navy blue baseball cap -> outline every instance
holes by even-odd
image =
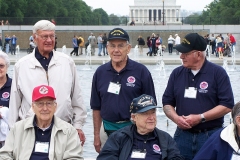
[[[193,50],[201,51],[205,51],[207,46],[207,44],[204,38],[197,33],[190,33],[186,35],[182,41],[181,44],[175,46],[176,50],[182,53],[187,53]]]
[[[116,39],[120,39],[124,40],[129,41],[129,36],[127,32],[121,28],[114,28],[114,29],[110,31],[108,37],[108,41],[111,40]]]
[[[149,95],[144,94],[136,98],[134,98],[131,104],[130,108],[130,112],[133,113],[140,113],[145,112],[152,109],[157,108],[161,108],[157,106],[155,101],[153,97]]]

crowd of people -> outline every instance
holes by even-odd
[[[169,54],[174,46],[183,63],[172,71],[162,98],[162,104],[165,115],[177,125],[173,138],[167,132],[157,129],[156,110],[159,106],[156,100],[155,88],[151,73],[146,66],[130,59],[128,55],[132,49],[128,32],[121,28],[114,28],[107,34],[101,34],[96,38],[92,32],[85,44],[82,35],[72,37],[73,49],[70,55],[81,55],[83,47],[87,43],[91,45],[91,54],[95,54],[94,46],[99,48],[98,56],[108,54],[111,60],[97,68],[92,78],[92,82],[90,102],[90,109],[92,110],[94,142],[93,146],[98,154],[97,160],[123,160],[146,159],[191,160],[214,159],[223,160],[240,158],[240,145],[239,141],[240,133],[240,106],[239,102],[234,105],[233,93],[229,77],[223,68],[207,60],[206,58],[211,38],[207,39],[196,33],[189,33],[180,42],[180,37],[176,34],[174,39],[171,34],[168,39]],[[0,51],[0,98],[0,159],[28,159],[32,160],[41,159],[57,160],[70,159],[83,159],[82,154],[86,137],[82,129],[87,116],[75,63],[71,57],[53,49],[56,44],[55,24],[47,20],[39,20],[33,27],[32,41],[36,44],[36,48],[29,54],[23,57],[15,64],[12,79],[8,76],[7,71],[10,64],[7,53]],[[162,38],[158,34],[153,34],[146,38],[150,56],[156,55],[163,44]],[[224,115],[232,111],[233,123],[223,129]],[[229,39],[232,49],[236,43],[229,33]],[[143,38],[139,35],[140,51],[144,45]],[[218,55],[222,54],[219,49]]]
[[[0,25],[4,26],[5,25],[10,25],[9,21],[7,19],[4,24],[4,20],[1,20],[0,23]]]
[[[207,51],[206,49],[207,57],[210,54],[214,55],[220,59],[223,59],[224,56],[231,57],[232,57],[232,54],[235,54],[235,50],[236,40],[234,36],[230,33],[227,33],[226,37],[225,38],[220,34],[216,36],[213,35],[215,34],[211,34],[211,36],[208,34],[204,36],[205,39],[207,43]]]
[[[12,55],[15,55],[16,53],[17,39],[18,39],[14,34],[12,37],[8,35],[5,35],[4,42],[3,44],[3,41],[1,33],[0,36],[0,50],[3,51],[8,54],[10,51]]]

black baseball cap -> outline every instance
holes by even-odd
[[[114,28],[114,29],[110,31],[108,37],[108,41],[111,40],[116,39],[120,39],[124,40],[129,41],[129,36],[127,32],[121,28]]]
[[[197,33],[190,33],[186,35],[182,41],[181,44],[175,46],[176,50],[182,53],[187,53],[193,50],[201,51],[205,51],[207,46],[207,44],[204,38]]]
[[[134,98],[131,104],[130,108],[130,112],[133,113],[140,113],[145,112],[152,109],[157,108],[161,108],[157,106],[155,101],[153,97],[149,95],[144,94],[136,98]]]

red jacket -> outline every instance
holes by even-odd
[[[235,43],[236,42],[235,38],[231,35],[230,37],[230,41],[231,43]]]

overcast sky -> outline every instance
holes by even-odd
[[[98,8],[103,8],[108,14],[123,15],[129,15],[129,6],[133,5],[134,4],[134,0],[82,0],[85,1],[87,5],[93,7],[93,9]],[[194,11],[202,11],[206,5],[210,4],[213,0],[176,0],[177,4],[177,5],[181,5],[181,9],[184,9]],[[161,1],[162,3],[162,0],[158,0]]]

